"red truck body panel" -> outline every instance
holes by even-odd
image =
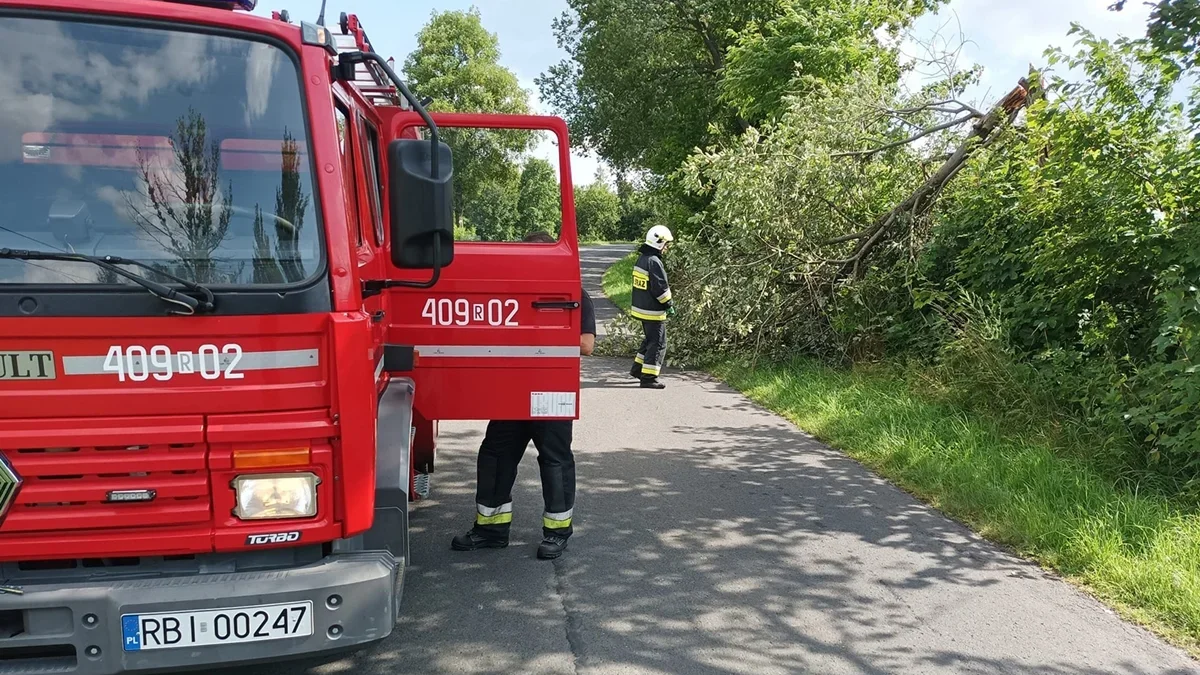
[[[427,291],[396,289],[388,292],[386,343],[415,345],[421,363],[415,374],[418,410],[431,419],[525,419],[531,417],[534,394],[538,403],[559,405],[556,416],[577,418],[580,374],[579,341],[582,311],[552,305],[565,302],[580,303],[582,293],[567,126],[559,117],[436,113],[431,116],[440,128],[515,129],[552,132],[557,145],[562,218],[559,239],[554,245],[501,242],[457,242],[454,263],[443,271],[437,286]],[[390,117],[391,137],[407,136],[424,125],[417,113],[405,112]],[[389,268],[389,278],[420,280],[419,273]]]
[[[561,234],[555,243],[455,242],[454,258],[430,288],[414,288],[433,273],[393,265],[391,219],[389,150],[392,141],[421,138],[422,117],[400,104],[382,69],[362,65],[371,48],[355,15],[341,16],[341,31],[169,0],[0,0],[13,51],[35,61],[45,50],[41,41],[20,40],[26,29],[66,46],[103,45],[79,65],[140,59],[139,66],[180,50],[150,52],[146,45],[220,41],[222,58],[285,62],[291,57],[297,73],[259,88],[276,107],[263,126],[229,119],[254,106],[222,98],[242,85],[196,97],[194,81],[163,71],[165,95],[97,118],[35,119],[17,128],[20,150],[0,163],[20,211],[3,233],[4,263],[21,273],[0,277],[0,606],[0,671],[29,675],[51,668],[91,675],[223,666],[329,652],[377,641],[391,634],[400,607],[410,556],[408,508],[425,495],[434,464],[439,419],[577,419],[581,285],[567,127],[552,117],[435,114],[437,126],[550,131],[557,142],[562,211]],[[143,260],[110,212],[92,220],[98,187],[127,190],[131,179],[151,180],[143,162],[196,166],[173,144],[174,116],[197,100],[209,103],[208,122],[194,114],[220,153],[219,178],[252,194],[274,192],[235,206],[256,219],[227,259],[214,254],[230,230],[211,242],[166,246],[144,265],[197,261],[242,264],[239,271],[211,282],[215,313],[166,316],[161,293],[84,276],[35,280],[11,260],[46,260],[83,246],[86,267],[105,254]],[[218,202],[216,190],[181,199],[189,216]],[[289,253],[278,235],[272,250],[262,213],[291,236]],[[40,94],[84,109],[89,103],[82,91]],[[271,511],[287,493],[316,511]],[[275,479],[294,473],[312,474],[317,484]],[[238,38],[273,44],[255,55]],[[240,499],[234,485],[259,479]],[[271,263],[280,276],[258,276]],[[225,71],[250,72],[236,61]]]
[[[0,450],[25,482],[0,527],[0,560],[38,558],[190,553],[242,548],[247,534],[278,530],[272,523],[241,524],[231,517],[232,491],[217,488],[233,478],[233,450],[310,447],[312,463],[290,467],[322,476],[319,517],[297,526],[315,537],[340,537],[347,508],[336,499],[334,475],[364,473],[363,481],[373,481],[373,463],[349,455],[335,461],[334,447],[345,442],[337,431],[331,374],[336,364],[329,318],[321,314],[280,317],[204,317],[188,320],[165,318],[123,319],[7,319],[0,352],[48,352],[55,355],[56,379],[5,380],[0,389]],[[155,500],[145,503],[107,503],[108,491],[155,489]],[[182,355],[189,355],[191,372],[178,372]],[[219,360],[201,358],[201,354],[223,354]],[[114,346],[121,350],[120,362],[111,351]],[[345,463],[361,464],[345,473]]]
[[[14,560],[184,554],[245,549],[246,535],[279,530],[272,522],[244,523],[232,518],[232,452],[257,448],[308,447],[311,461],[285,470],[310,471],[321,477],[318,517],[295,526],[310,541],[354,536],[372,525],[377,397],[391,375],[381,371],[384,345],[411,346],[416,351],[415,384],[416,467],[431,467],[437,420],[578,417],[580,310],[560,304],[580,302],[581,291],[567,128],[562,120],[549,117],[435,113],[438,126],[552,131],[558,144],[563,215],[560,240],[556,245],[458,242],[454,260],[432,289],[395,288],[365,300],[360,288],[366,279],[426,280],[429,270],[399,270],[391,264],[389,240],[357,242],[356,232],[390,219],[390,199],[376,198],[362,160],[346,167],[334,130],[336,101],[356,118],[345,140],[358,146],[368,124],[377,131],[379,175],[387,176],[387,141],[415,137],[423,124],[416,112],[372,105],[356,88],[331,80],[329,53],[301,43],[299,26],[239,13],[159,0],[128,0],[100,5],[89,0],[6,0],[4,8],[72,12],[85,19],[106,15],[267,35],[287,45],[298,56],[307,114],[308,142],[301,145],[302,170],[312,176],[323,228],[333,313],[288,315],[86,318],[0,318],[0,352],[52,352],[57,378],[0,380],[0,452],[24,480],[17,498],[0,524],[0,561]],[[99,134],[66,136],[36,132],[32,141],[52,147],[47,162],[123,166],[131,161],[130,148],[97,150],[91,145],[120,145],[132,138],[157,147],[156,139]],[[224,161],[253,169],[278,143],[234,138],[223,143]],[[108,502],[109,491],[155,489],[156,499],[145,504]]]

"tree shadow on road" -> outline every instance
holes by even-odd
[[[1104,610],[1098,603],[984,540],[709,378],[691,373],[674,381],[687,394],[669,404],[637,392],[595,389],[576,431],[580,489],[575,535],[567,555],[553,564],[534,560],[541,506],[533,449],[521,467],[512,546],[504,550],[461,555],[448,551],[448,538],[469,526],[474,502],[474,459],[483,424],[443,428],[435,499],[414,511],[412,569],[397,635],[378,647],[319,666],[288,668],[288,673],[683,673],[704,675],[800,673],[1006,673],[1018,675],[1079,675],[1098,672],[1179,674],[1197,672],[1186,658]],[[587,379],[621,381],[622,362],[596,359],[586,365]],[[645,421],[651,405],[662,405],[684,423]]]

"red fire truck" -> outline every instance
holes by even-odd
[[[259,662],[355,647],[389,636],[398,617],[407,564],[409,505],[427,494],[440,420],[576,418],[579,381],[580,278],[566,128],[559,118],[429,114],[370,43],[354,14],[329,25],[250,15],[254,0],[0,0],[0,83],[0,453],[0,672],[100,674]],[[562,230],[555,244],[454,242],[452,156],[437,132],[458,127],[547,131],[556,138],[561,179]]]

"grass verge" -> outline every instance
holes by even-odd
[[[606,296],[615,304],[624,311],[628,311],[631,305],[631,298],[632,270],[639,254],[635,251],[613,264],[605,271],[602,281],[602,288]]]
[[[833,369],[800,360],[789,363],[748,365],[730,362],[710,368],[714,375],[932,505],[984,535],[1053,570],[1085,588],[1126,616],[1200,657],[1200,515],[1165,497],[1122,486],[1081,460],[1087,450],[1057,447],[1036,429],[1014,433],[1001,412],[970,411],[936,400],[924,392],[916,372],[885,366]],[[604,292],[623,308],[628,306],[632,258],[624,258],[605,272]]]

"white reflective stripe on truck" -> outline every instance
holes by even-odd
[[[494,346],[472,345],[419,345],[414,348],[420,357],[459,358],[491,357],[548,358],[568,358],[580,356],[580,346]]]
[[[204,351],[176,351],[168,349],[164,353],[156,346],[143,347],[127,346],[123,348],[121,361],[127,361],[126,367],[128,371],[147,371],[152,374],[174,373],[187,374],[204,368],[225,370],[233,366],[238,372],[305,368],[319,366],[319,349],[268,351],[257,351],[225,350],[223,344],[220,352]],[[85,356],[62,356],[63,370],[64,375],[100,375],[114,373],[111,351],[109,355]]]

